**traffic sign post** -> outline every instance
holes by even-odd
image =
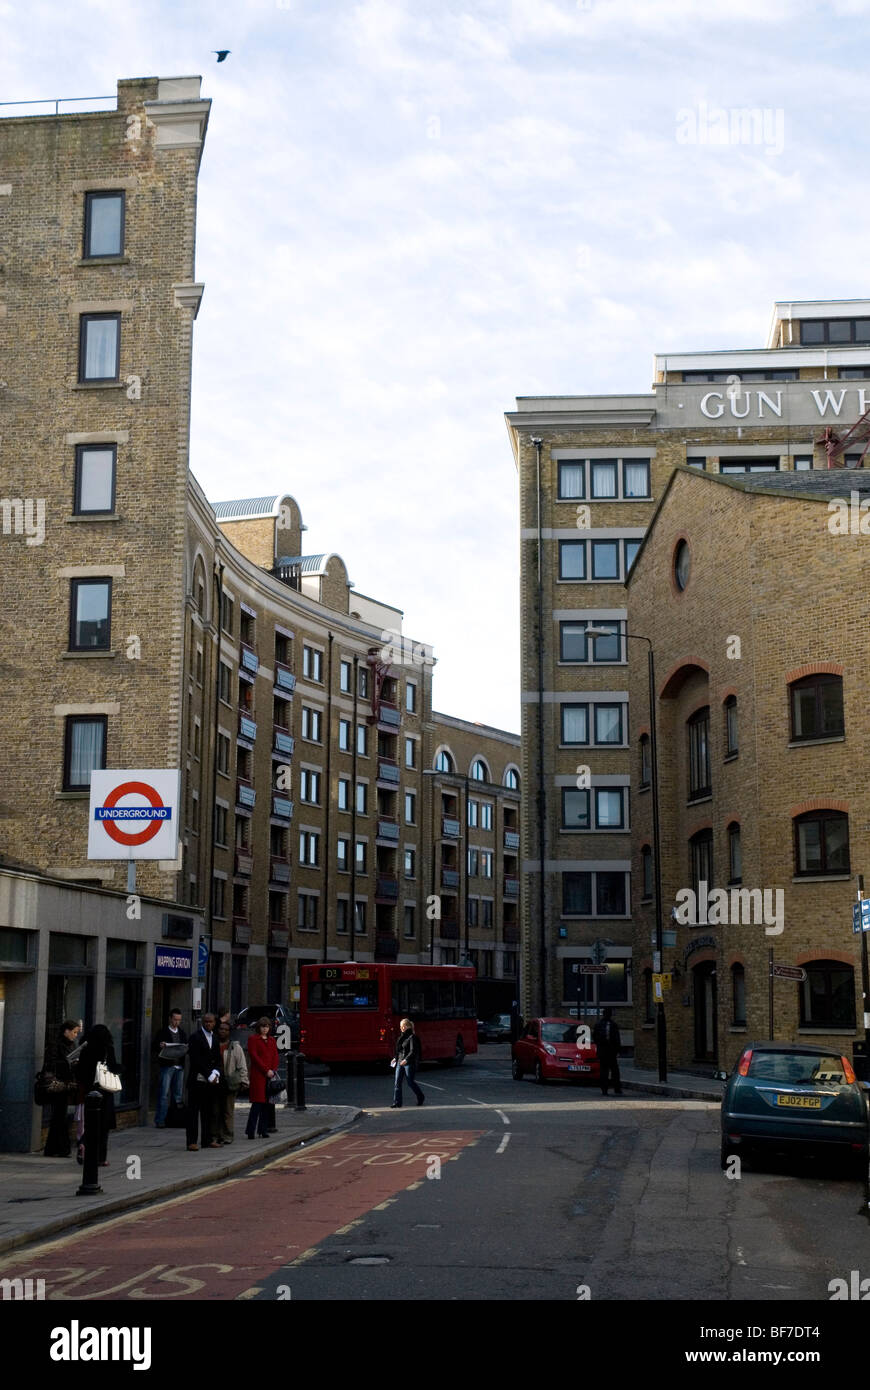
[[[773,957],[773,948],[769,948],[769,1040],[773,1042],[774,1036],[774,979],[783,979],[802,984],[807,978],[807,973],[802,967],[785,964],[775,964]]]

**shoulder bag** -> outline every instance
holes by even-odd
[[[98,1062],[95,1071],[95,1085],[101,1090],[107,1093],[116,1093],[121,1091],[122,1083],[119,1076],[115,1073],[110,1071],[104,1062]]]

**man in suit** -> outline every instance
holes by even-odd
[[[592,1040],[596,1045],[600,1068],[600,1083],[603,1096],[608,1094],[608,1086],[612,1080],[615,1095],[622,1095],[618,1058],[621,1042],[619,1027],[612,1019],[612,1008],[604,1007],[602,1019],[597,1022],[592,1032]]]
[[[213,1117],[215,1100],[223,1072],[220,1045],[215,1028],[215,1016],[209,1013],[203,1016],[199,1027],[191,1036],[188,1048],[188,1110],[187,1147],[190,1152],[198,1150],[197,1136],[201,1128],[201,1147],[220,1147],[220,1142],[213,1134]]]

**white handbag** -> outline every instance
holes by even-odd
[[[118,1075],[110,1071],[104,1062],[98,1062],[96,1066],[95,1075],[95,1083],[98,1088],[108,1093],[116,1093],[121,1091],[122,1087],[122,1083]]]

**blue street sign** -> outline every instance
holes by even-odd
[[[193,953],[191,949],[173,946],[156,945],[154,972],[155,977],[177,978],[191,978]]]
[[[861,931],[870,931],[870,898],[860,900],[853,905],[853,932],[857,934]]]
[[[209,945],[206,939],[200,938],[198,945],[198,979],[205,979],[207,963],[209,954]]]

